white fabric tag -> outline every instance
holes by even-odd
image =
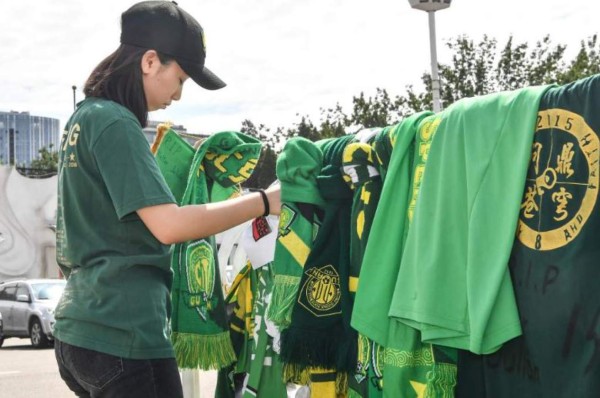
[[[267,217],[260,217],[252,221],[242,234],[240,242],[247,255],[248,259],[255,270],[273,261],[279,220],[278,216],[269,216]]]

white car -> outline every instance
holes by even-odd
[[[0,283],[0,317],[3,321],[2,329],[3,335],[0,339],[0,347],[6,338],[16,337],[21,338],[30,338],[32,346],[39,348],[50,346],[53,342],[52,334],[55,322],[54,311],[66,284],[66,280],[56,279],[25,279],[23,280],[14,280]]]

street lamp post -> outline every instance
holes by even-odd
[[[76,91],[77,87],[74,85],[72,86],[73,94],[73,109],[75,112],[76,108]]]
[[[440,95],[440,84],[438,70],[435,25],[435,11],[441,10],[450,7],[451,1],[453,0],[409,0],[411,7],[428,12],[429,22],[430,44],[431,65],[432,75],[432,86],[433,108],[434,113],[442,110]]]
[[[6,145],[4,143],[5,138],[4,131],[4,122],[2,121],[0,121],[0,164],[1,166],[4,162],[4,149]]]

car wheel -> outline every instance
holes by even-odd
[[[39,319],[35,318],[31,323],[29,332],[32,345],[36,348],[46,348],[49,344],[49,340],[43,330]]]
[[[2,347],[4,341],[4,337],[0,337],[0,347]]]

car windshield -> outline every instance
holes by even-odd
[[[65,287],[66,283],[64,282],[49,282],[47,283],[42,283],[32,284],[32,286],[36,299],[43,300],[55,300],[59,299]]]

